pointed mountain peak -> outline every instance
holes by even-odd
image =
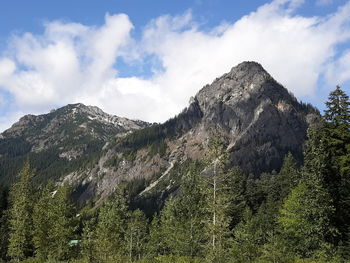
[[[253,82],[257,82],[261,83],[267,80],[273,80],[273,79],[269,73],[264,69],[262,65],[256,62],[252,61],[245,61],[232,68],[230,72],[224,75],[224,77],[229,77],[227,78],[235,79],[241,82],[248,81]]]
[[[247,61],[248,62],[243,62],[232,68],[231,71],[218,78],[211,84],[206,86],[197,93],[196,97],[202,109],[206,111],[210,105],[215,105],[219,103],[228,104],[235,104],[255,100],[257,104],[264,100],[269,99],[276,103],[276,101],[283,99],[289,101],[293,99],[285,88],[274,80],[268,72],[259,63]]]
[[[237,65],[238,66],[233,67],[231,71],[236,71],[236,72],[240,71],[255,72],[262,72],[266,73],[266,71],[260,63],[253,61],[244,61]]]

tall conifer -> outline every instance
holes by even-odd
[[[10,192],[10,205],[11,203],[9,214],[10,229],[9,240],[8,255],[13,261],[18,262],[28,257],[33,255],[33,247],[32,240],[33,228],[32,211],[33,213],[34,195],[33,186],[31,181],[34,176],[34,172],[30,165],[28,159],[19,173],[19,181],[12,186]]]

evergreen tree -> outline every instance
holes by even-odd
[[[50,258],[52,259],[61,260],[68,259],[71,255],[71,247],[68,245],[70,240],[74,239],[74,232],[77,226],[77,222],[75,218],[74,208],[70,200],[70,195],[71,191],[69,186],[64,186],[58,187],[56,191],[53,183],[50,182],[44,189],[39,199],[34,208],[33,218],[35,230],[34,229],[33,240],[36,251],[36,256],[43,261]]]
[[[9,239],[8,256],[14,261],[18,262],[33,255],[33,246],[32,242],[33,226],[32,216],[34,201],[34,194],[33,187],[31,180],[34,176],[34,172],[30,166],[29,161],[26,161],[23,167],[19,173],[19,181],[12,186],[10,192],[10,207],[9,216],[10,230]]]
[[[169,254],[169,250],[166,243],[167,237],[163,230],[164,227],[161,222],[161,218],[160,215],[155,215],[150,225],[149,238],[149,240],[147,244],[147,258],[155,258],[161,255]]]
[[[50,257],[54,259],[61,260],[65,260],[69,258],[71,254],[72,247],[69,246],[69,241],[75,238],[75,232],[77,228],[77,223],[75,208],[70,199],[71,193],[71,189],[68,185],[64,185],[59,187],[53,194],[51,209],[51,211],[48,211],[49,215],[49,221],[52,221],[53,223],[49,232],[49,235],[51,239],[51,248]]]
[[[111,199],[100,209],[98,217],[98,221],[96,229],[96,234],[95,248],[97,260],[100,261],[105,262],[109,260],[114,260],[118,262],[125,262],[125,257],[127,254],[127,245],[125,241],[125,232],[127,223],[128,211],[126,201],[126,195],[123,187],[119,187],[113,195]]]
[[[290,152],[285,156],[282,167],[277,177],[277,178],[279,185],[279,198],[275,199],[276,201],[278,200],[282,200],[287,197],[291,190],[296,187],[299,183],[301,179],[301,176],[299,168],[297,163],[295,159],[291,153]]]
[[[193,162],[189,168],[187,173],[183,176],[179,194],[172,200],[167,203],[162,213],[162,226],[171,255],[172,254],[183,256],[193,257],[201,255],[201,250],[203,243],[203,235],[202,230],[204,226],[204,222],[203,219],[205,215],[204,206],[204,198],[201,187],[202,186],[201,177],[198,170]]]
[[[35,249],[35,254],[38,259],[42,261],[47,260],[52,247],[52,238],[49,232],[54,223],[53,219],[52,202],[54,187],[52,182],[49,182],[47,186],[43,189],[40,195],[38,202],[35,204],[33,214],[33,222],[34,226],[33,237],[33,241]]]
[[[334,211],[331,197],[325,185],[325,180],[327,172],[326,165],[326,152],[324,148],[324,144],[321,133],[314,129],[309,129],[309,137],[305,154],[305,165],[303,169],[301,182],[293,189],[286,199],[280,211],[280,215],[278,221],[281,233],[284,239],[286,239],[290,251],[293,251],[296,255],[304,257],[313,255],[317,251],[322,249],[333,236],[334,230],[331,225],[331,221]]]
[[[230,223],[230,205],[232,198],[230,194],[229,180],[230,182],[229,174],[226,170],[226,166],[228,158],[227,153],[222,142],[217,138],[213,138],[209,144],[209,160],[212,160],[211,164],[212,170],[207,179],[205,185],[206,208],[209,217],[206,222],[205,230],[208,241],[206,248],[207,253],[206,257],[209,262],[225,262],[226,260],[227,249],[229,242],[229,237],[231,233],[229,229]]]
[[[131,213],[128,223],[126,234],[126,240],[128,248],[129,258],[130,261],[139,260],[143,257],[145,252],[147,239],[148,229],[148,222],[144,213],[140,210],[136,210]]]
[[[88,262],[93,262],[96,258],[96,253],[95,249],[96,245],[96,227],[97,221],[96,217],[91,217],[93,218],[87,219],[84,222],[82,237],[81,248],[81,256]]]
[[[234,232],[234,237],[232,245],[230,249],[230,254],[231,262],[240,263],[248,262],[252,262],[260,255],[260,251],[259,244],[261,243],[260,239],[261,239],[263,229],[260,228],[259,221],[252,215],[252,211],[247,207],[244,212],[243,217],[240,223],[235,227]]]
[[[348,95],[339,87],[341,86],[337,86],[335,90],[331,92],[326,103],[327,108],[325,111],[324,117],[326,121],[332,124],[337,127],[343,126],[344,125],[345,126],[340,128],[342,128],[349,129],[350,121],[350,107],[349,109],[350,104]]]
[[[330,175],[327,182],[334,200],[336,209],[336,216],[334,220],[336,225],[339,229],[341,234],[341,241],[349,242],[350,217],[350,105],[349,98],[341,88],[338,86],[334,91],[330,93],[328,100],[326,103],[327,108],[324,117],[325,122],[324,127],[324,136],[326,144],[326,147],[329,158],[329,165]]]
[[[7,260],[7,252],[9,233],[9,228],[8,197],[8,190],[6,189],[1,189],[0,187],[0,263],[2,259],[3,261]]]

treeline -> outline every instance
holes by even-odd
[[[348,96],[338,87],[330,95],[322,122],[309,129],[304,152],[304,163],[300,166],[290,153],[286,156],[281,171],[262,174],[257,178],[242,171],[238,168],[230,168],[224,143],[215,138],[211,141],[206,159],[199,162],[194,162],[181,174],[181,186],[166,202],[163,209],[148,219],[141,210],[130,210],[130,195],[122,183],[107,201],[98,208],[84,209],[78,212],[70,200],[70,189],[66,186],[57,187],[50,183],[44,188],[39,190],[31,183],[35,174],[27,162],[19,174],[19,181],[1,195],[0,210],[0,255],[3,261],[24,262],[142,262],[146,263],[187,262],[243,263],[250,262],[262,263],[273,262],[350,262],[350,105]]]

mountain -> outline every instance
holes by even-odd
[[[105,148],[97,164],[91,168],[71,173],[64,178],[61,182],[69,182],[75,186],[77,199],[82,202],[93,197],[101,198],[112,193],[119,183],[124,182],[128,184],[135,199],[139,201],[139,206],[157,206],[159,201],[176,190],[179,184],[179,171],[190,162],[202,159],[207,151],[209,141],[213,136],[222,138],[228,151],[231,166],[239,166],[245,171],[257,176],[263,172],[279,171],[285,154],[291,152],[297,159],[301,160],[303,144],[306,138],[306,132],[309,125],[317,121],[319,117],[318,111],[310,105],[299,103],[296,98],[270,76],[261,65],[255,62],[243,62],[216,80],[212,84],[204,86],[190,101],[190,105],[178,115],[162,124],[157,124],[137,130],[125,136],[114,138]]]
[[[37,116],[33,115],[27,115],[23,117],[9,129],[3,132],[0,136],[0,184],[9,184],[15,180],[15,175],[25,159],[29,158],[33,167],[37,168],[39,176],[35,180],[39,182],[44,182],[49,179],[56,180],[73,171],[79,170],[94,165],[94,161],[98,160],[103,147],[109,140],[116,136],[121,136],[138,129],[149,126],[147,122],[135,121],[107,114],[97,107],[84,105],[80,104],[71,104],[53,111],[47,114]]]
[[[29,157],[34,167],[38,169],[38,176],[36,180],[40,182],[52,179],[60,183],[69,183],[75,187],[74,197],[82,204],[89,200],[100,200],[112,193],[119,183],[126,182],[134,199],[138,206],[145,206],[156,209],[164,199],[179,187],[179,172],[190,162],[203,159],[208,149],[208,143],[212,137],[221,137],[229,154],[230,166],[239,166],[246,172],[258,177],[263,172],[279,171],[285,154],[290,152],[300,160],[308,126],[318,121],[319,115],[318,111],[310,105],[301,103],[286,89],[271,77],[260,64],[253,62],[243,62],[235,67],[229,72],[214,80],[212,84],[204,86],[190,101],[189,106],[178,115],[162,124],[150,124],[139,121],[133,121],[106,114],[97,108],[78,104],[70,105],[40,116],[27,115],[2,134],[0,141],[0,184],[12,181],[24,159]]]

